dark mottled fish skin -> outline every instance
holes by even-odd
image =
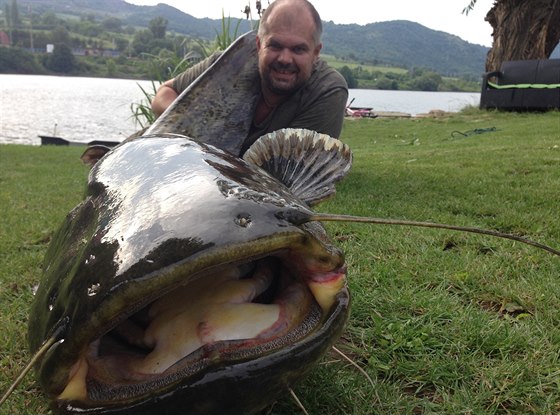
[[[84,201],[70,212],[51,242],[43,264],[43,275],[30,314],[28,340],[33,353],[48,341],[56,341],[36,364],[37,378],[57,414],[163,415],[168,414],[215,415],[251,415],[263,409],[313,368],[343,330],[349,313],[350,296],[345,280],[344,255],[331,243],[325,229],[317,222],[310,222],[313,213],[308,206],[334,194],[334,183],[347,173],[351,163],[351,151],[337,140],[304,130],[287,130],[272,136],[249,152],[250,162],[238,157],[249,128],[259,92],[255,32],[237,39],[218,61],[193,82],[147,132],[112,149],[90,147],[81,159],[92,166]],[[270,288],[274,300],[285,301],[282,311],[294,315],[276,320],[287,329],[267,336],[209,342],[152,376],[134,364],[124,366],[121,358],[133,360],[150,353],[154,347],[142,342],[145,353],[135,349],[137,336],[126,337],[127,346],[117,339],[130,325],[151,324],[146,318],[152,303],[181,288],[192,290],[191,282],[210,280],[233,268],[256,268],[260,262],[275,261],[277,284],[283,288]],[[76,381],[68,382],[78,372],[85,374]],[[142,379],[130,378],[130,373],[140,372]],[[254,276],[243,273],[243,281]]]
[[[248,135],[254,111],[260,91],[260,81],[257,65],[256,32],[249,32],[238,39],[220,56],[216,62],[191,84],[155,122],[143,135],[171,133],[184,135],[225,150],[235,155],[239,155],[244,140]]]
[[[130,399],[76,402],[57,399],[67,381],[68,374],[77,358],[101,335],[164,293],[221,264],[240,263],[283,251],[295,251],[294,255],[316,256],[322,261],[329,256],[337,261],[336,270],[343,265],[343,254],[330,244],[322,226],[316,222],[298,226],[285,219],[284,213],[296,212],[300,216],[310,212],[305,204],[292,194],[288,188],[261,169],[223,151],[184,137],[174,136],[142,137],[113,149],[95,165],[90,174],[85,200],[70,213],[51,243],[44,262],[44,274],[30,315],[29,338],[32,352],[56,332],[60,342],[50,350],[37,366],[37,375],[42,387],[50,398],[53,410],[60,414],[177,414],[189,407],[188,414],[252,414],[262,409],[312,368],[342,332],[349,313],[349,294],[345,285],[338,293],[331,309],[309,334],[271,350],[241,350],[209,363],[202,371],[171,381],[164,380],[132,386],[140,391]]]

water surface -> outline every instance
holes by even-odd
[[[151,82],[119,79],[25,75],[0,75],[0,143],[40,144],[39,135],[56,135],[71,141],[84,142],[95,140],[121,141],[141,127],[134,124],[130,107],[132,103],[141,103],[144,97],[139,85],[149,91],[153,90]],[[476,93],[423,92],[413,91],[389,91],[352,89],[349,94],[353,106],[364,107],[371,107],[376,111],[391,111],[408,113],[413,115],[428,112],[433,109],[455,112],[469,105],[478,105],[480,94]]]

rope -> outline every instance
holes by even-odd
[[[452,138],[457,138],[456,135],[460,135],[464,137],[468,137],[474,135],[498,131],[496,127],[490,127],[488,128],[481,128],[470,130],[464,132],[458,131],[454,131],[450,134]]]

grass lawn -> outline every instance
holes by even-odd
[[[337,345],[373,378],[373,387],[365,376],[334,353],[327,355],[311,375],[293,389],[310,414],[560,414],[560,257],[517,242],[449,231],[361,224],[326,223],[334,240],[346,253],[349,284],[354,298],[349,325]],[[316,211],[437,222],[493,229],[522,236],[560,248],[560,112],[527,115],[472,110],[436,119],[353,119],[345,122],[342,138],[354,150],[354,165],[348,177],[338,187],[337,197],[318,206]],[[0,147],[0,327],[0,395],[6,390],[30,358],[26,350],[26,324],[32,289],[40,277],[40,265],[51,235],[69,210],[81,200],[88,170],[79,162],[79,147],[39,147],[4,145]],[[48,414],[46,402],[30,374],[0,410],[2,414]],[[302,413],[287,393],[269,413],[283,415]],[[484,133],[460,135],[477,129]]]
[[[339,59],[332,55],[321,54],[321,58],[325,60],[329,65],[335,68],[339,69],[344,66],[348,66],[351,70],[357,67],[361,67],[365,70],[372,72],[392,73],[399,74],[404,74],[409,73],[407,69],[395,67],[379,65],[361,64],[344,60]]]

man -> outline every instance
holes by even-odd
[[[256,42],[259,72],[261,81],[261,94],[252,118],[253,122],[248,136],[243,145],[242,153],[259,137],[267,133],[283,128],[304,128],[327,134],[333,137],[339,137],[342,127],[344,112],[348,96],[347,84],[342,76],[320,59],[322,26],[320,17],[313,5],[306,0],[275,0],[264,12],[260,23]],[[152,109],[158,117],[193,80],[216,60],[217,56],[214,55],[175,78],[162,84],[152,102]]]

